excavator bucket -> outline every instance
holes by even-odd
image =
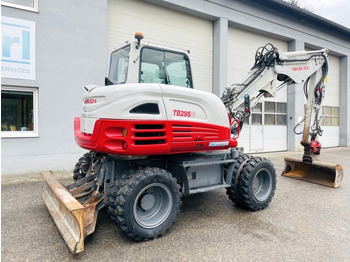
[[[304,148],[304,153],[301,161],[293,158],[285,157],[285,168],[282,174],[284,176],[290,177],[318,184],[335,188],[339,187],[343,177],[343,170],[341,166],[342,165],[320,162],[314,159],[314,155],[315,153],[319,154],[321,146],[319,142],[315,140],[319,134],[319,131],[313,131],[320,129],[317,126],[319,121],[318,116],[318,111],[313,113],[313,109],[319,108],[323,98],[317,92],[325,87],[325,80],[327,73],[327,66],[322,69],[322,75],[321,79],[317,79],[317,73],[312,74],[309,79],[309,89],[304,114],[304,126],[303,128],[301,144]],[[314,121],[315,125],[311,133],[311,118],[314,114]],[[312,91],[314,87],[314,95],[312,95]],[[325,61],[325,65],[327,65],[327,58]]]
[[[316,161],[312,161],[312,163],[304,162],[298,159],[287,157],[286,156],[284,160],[285,164],[285,168],[282,174],[283,176],[290,177],[302,180],[335,188],[338,188],[343,178],[343,170],[341,165],[337,164],[333,164]]]
[[[53,175],[51,171],[45,171],[40,173],[47,185],[47,189],[43,194],[43,198],[48,210],[71,252],[74,254],[83,251],[84,247],[84,238],[95,230],[97,215],[102,198],[94,197],[93,193],[94,176],[88,177],[78,181],[66,187],[59,182]],[[77,199],[85,197],[85,201],[81,203]]]

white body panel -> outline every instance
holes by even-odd
[[[224,105],[220,99],[214,94],[202,91],[196,90],[180,87],[165,85],[161,85],[163,93],[163,99],[166,106],[167,118],[169,120],[184,120],[195,121],[217,125],[229,127],[229,121],[226,109]],[[191,112],[191,116],[185,117],[180,115],[174,110],[178,110],[187,112]]]
[[[224,104],[221,101],[216,95],[207,92],[181,87],[159,84],[124,84],[120,85],[97,87],[86,93],[83,100],[83,111],[81,121],[81,131],[85,133],[92,134],[95,121],[100,118],[108,119],[129,120],[135,119],[142,120],[171,120],[194,121],[229,127],[229,121]],[[130,113],[130,110],[145,103],[157,103],[159,110],[159,114],[152,114]]]

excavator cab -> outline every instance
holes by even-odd
[[[191,69],[189,55],[189,51],[167,48],[153,44],[140,42],[143,37],[142,33],[136,33],[135,37],[138,41],[129,42],[111,52],[108,76],[105,79],[105,85],[115,85],[133,83],[154,83],[179,86],[187,88],[193,88],[192,74]]]

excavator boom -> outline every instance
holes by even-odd
[[[247,96],[251,97],[250,104],[252,106],[256,105],[262,96],[269,97],[275,97],[277,91],[285,84],[295,83],[299,84],[304,83],[304,91],[307,101],[304,112],[304,125],[301,143],[304,148],[304,154],[302,160],[287,158],[285,160],[285,169],[282,175],[332,187],[339,187],[341,181],[343,176],[343,172],[340,165],[320,162],[313,159],[316,152],[312,142],[320,143],[316,140],[318,135],[322,135],[322,130],[319,124],[319,112],[324,95],[325,85],[325,81],[328,71],[328,49],[323,49],[309,52],[303,51],[280,53],[272,44],[268,44],[257,50],[255,63],[248,75],[239,83],[227,87],[221,98],[226,107],[231,119],[231,132],[235,136],[239,133],[246,118],[249,117],[246,106],[242,109],[242,104],[247,104],[244,100]],[[277,86],[277,81],[283,81],[282,85]],[[321,150],[318,147],[317,154]],[[312,118],[314,118],[312,127]]]

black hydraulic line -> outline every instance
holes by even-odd
[[[296,132],[296,128],[301,125],[301,123],[305,121],[305,116],[301,121],[300,120],[294,128],[293,131],[296,135],[299,135],[303,133],[302,131],[300,132]]]

